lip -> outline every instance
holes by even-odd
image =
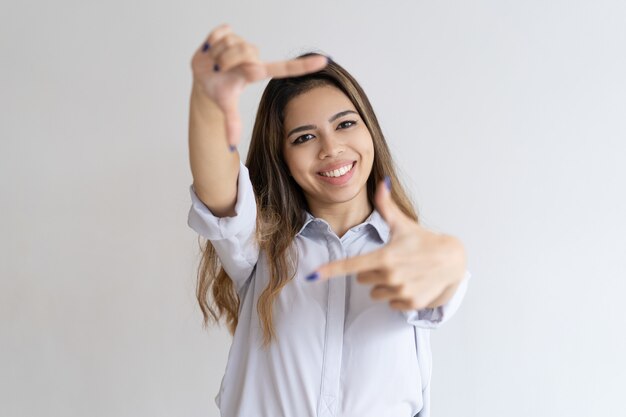
[[[332,185],[343,185],[347,183],[351,179],[354,174],[356,165],[357,165],[356,161],[352,161],[352,166],[349,171],[342,176],[338,177],[327,177],[319,173],[318,172],[317,176],[320,180]],[[335,169],[339,168],[348,164],[350,164],[350,160],[349,162],[337,165],[331,165],[325,172],[334,168],[331,167],[337,167]]]

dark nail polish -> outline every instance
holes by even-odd
[[[219,72],[220,70],[220,66],[217,64],[215,64],[213,68],[215,72]]]
[[[229,148],[230,152],[234,152],[236,150],[236,146],[232,145],[229,145]]]
[[[210,49],[210,44],[207,42],[205,42],[202,48],[202,52],[206,52],[207,51]]]
[[[314,281],[318,279],[319,277],[319,273],[317,272],[315,272],[306,277],[307,282],[308,281]]]
[[[391,181],[389,176],[385,176],[384,180],[388,191],[392,190],[391,189]]]

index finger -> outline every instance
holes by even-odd
[[[266,63],[265,65],[267,73],[270,77],[276,78],[295,77],[318,71],[324,68],[328,63],[328,57],[321,55],[313,55],[305,57],[291,60]]]
[[[206,41],[209,47],[213,45],[229,33],[233,31],[229,24],[222,24],[215,28],[209,35]]]
[[[359,273],[361,272],[380,269],[384,267],[381,254],[381,248],[379,250],[365,254],[328,263],[320,267],[306,278],[308,281],[325,280],[335,277],[343,276],[347,274]]]

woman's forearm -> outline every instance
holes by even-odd
[[[191,94],[190,103],[189,134],[189,155],[194,189],[197,195],[216,216],[222,217],[234,214],[237,190],[237,178],[239,170],[239,155],[236,150],[231,152],[227,143],[224,114],[218,106],[194,83]]]

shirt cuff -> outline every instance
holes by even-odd
[[[231,217],[217,217],[210,210],[199,198],[195,192],[193,184],[189,187],[192,203],[188,216],[188,225],[200,235],[209,240],[218,240],[229,239],[246,229],[253,228],[256,221],[256,203],[252,186],[249,177],[249,173],[246,166],[240,161],[240,165],[237,186],[237,200],[235,206],[235,216]]]
[[[434,308],[427,308],[419,310],[403,311],[404,314],[408,323],[417,327],[429,329],[434,329],[439,327],[453,316],[460,306],[467,290],[468,282],[471,277],[470,271],[466,271],[464,277],[452,298],[445,305]]]

